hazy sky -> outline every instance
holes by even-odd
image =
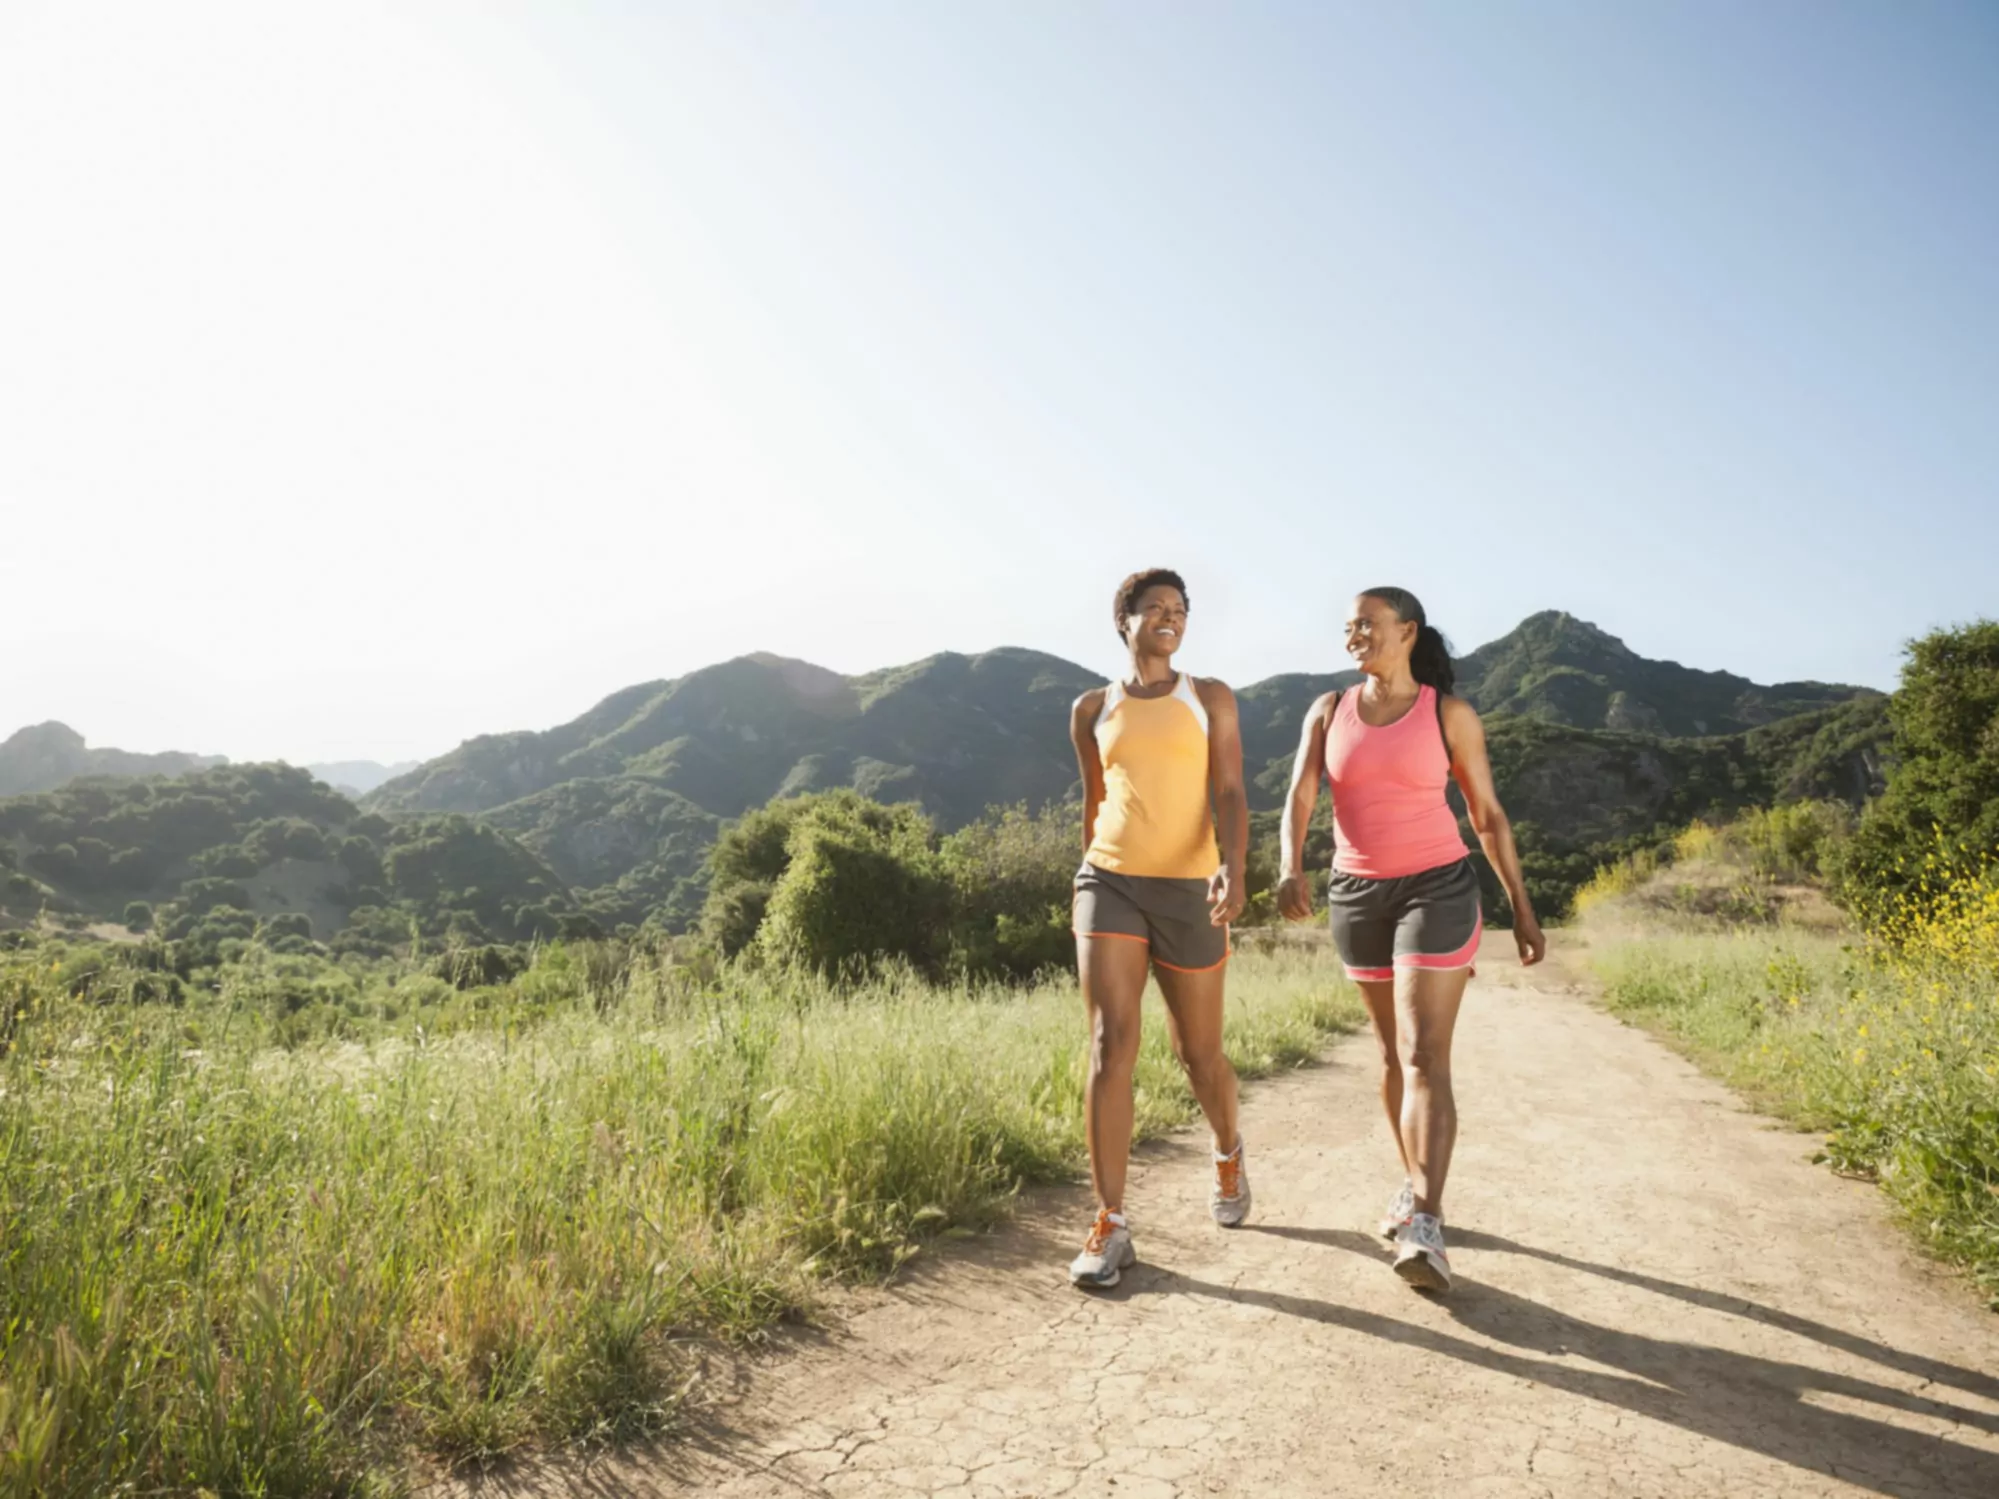
[[[1757,676],[1891,683],[1903,638],[1999,608],[1999,8],[1987,3],[1484,3],[1443,6],[1103,3],[355,5],[8,4],[0,24],[0,730],[60,717],[100,744],[293,759],[430,756],[475,733],[564,721],[614,688],[765,648],[853,672],[947,650],[1025,644],[1110,669],[1109,591],[1133,566],[1178,565],[1194,595],[1187,665],[1235,681],[1335,664],[1334,626],[1356,586],[1403,583],[1465,649],[1550,606],[1592,619],[1643,652]]]

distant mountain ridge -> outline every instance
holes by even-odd
[[[963,825],[994,804],[1051,802],[1074,794],[1077,778],[1067,730],[1069,704],[1103,677],[1059,657],[1012,647],[972,656],[948,653],[854,677],[763,653],[616,692],[571,722],[547,731],[484,735],[376,789],[363,804],[385,814],[445,811],[480,815],[515,834],[577,889],[618,885],[628,911],[668,906],[684,914],[698,894],[702,857],[720,822],[782,795],[849,787],[884,801],[915,800],[947,830]],[[1775,796],[1780,783],[1865,788],[1876,772],[1855,757],[1885,734],[1876,694],[1859,687],[1806,683],[1763,686],[1742,677],[1643,658],[1596,625],[1550,610],[1459,659],[1459,691],[1494,721],[1495,753],[1523,782],[1515,816],[1560,845],[1628,836],[1678,805],[1676,787],[1689,776],[1708,798]],[[1280,804],[1304,711],[1318,694],[1359,681],[1350,670],[1282,675],[1237,688],[1252,807],[1268,813]],[[1860,704],[1838,771],[1792,765],[1822,743],[1815,717]],[[1695,755],[1669,746],[1696,735],[1741,741]],[[1742,737],[1794,719],[1807,730],[1780,741]],[[1565,734],[1531,733],[1534,723],[1575,731]]]
[[[417,768],[423,762],[411,760],[386,764],[369,760],[360,761],[318,762],[309,764],[304,767],[312,776],[346,795],[356,799],[388,781]]]
[[[1545,611],[1529,617],[1507,635],[1456,660],[1461,690],[1483,714],[1512,713],[1575,726],[1686,737],[1736,733],[1871,694],[1867,688],[1798,681],[1765,687],[1729,672],[1700,670],[1636,655],[1619,638],[1561,611]]]
[[[1070,703],[1102,677],[1056,657],[1015,647],[973,656],[950,653],[852,678],[767,653],[742,657],[677,678],[623,689],[570,723],[547,731],[482,736],[380,788],[365,800],[373,810],[486,812],[572,780],[638,776],[719,817],[734,816],[778,796],[848,786],[885,801],[915,800],[950,827],[963,824],[994,803],[1061,797],[1076,777],[1066,729]]]
[[[586,918],[607,926],[656,921],[677,930],[697,914],[706,886],[706,855],[724,822],[780,796],[848,787],[883,801],[916,801],[947,832],[1002,804],[1060,802],[1077,791],[1067,718],[1075,697],[1102,682],[1098,673],[1045,653],[1008,647],[973,656],[951,653],[852,677],[770,654],[751,655],[614,693],[571,722],[547,731],[481,735],[366,792],[362,822],[312,800],[307,772],[288,770],[288,791],[325,838],[368,837],[394,878],[346,880],[349,905],[413,912],[430,924],[501,933]],[[1459,659],[1459,691],[1485,714],[1496,783],[1513,819],[1531,883],[1553,912],[1600,860],[1672,823],[1792,798],[1833,795],[1857,803],[1880,788],[1889,734],[1884,697],[1861,688],[1805,682],[1771,686],[1642,657],[1593,624],[1550,610]],[[125,791],[82,785],[0,810],[18,824],[11,846],[0,846],[0,873],[30,905],[45,890],[87,906],[113,898],[162,900],[186,880],[249,872],[278,833],[257,830],[262,781],[209,772],[201,790],[183,782],[206,758],[89,751],[70,729],[43,724],[0,745],[0,792],[90,776],[173,776]],[[1237,688],[1257,845],[1267,860],[1303,713],[1318,694],[1359,680],[1349,671],[1283,674]],[[181,862],[145,873],[147,808],[188,822]],[[450,866],[436,890],[412,881],[419,849]],[[208,851],[199,832],[218,798],[235,809]],[[352,782],[352,763],[311,767],[323,780]],[[255,885],[257,906],[293,898]]]
[[[0,797],[31,794],[55,788],[83,776],[177,775],[227,763],[225,757],[176,752],[141,754],[110,748],[89,749],[83,736],[63,723],[51,721],[20,729],[0,743]]]

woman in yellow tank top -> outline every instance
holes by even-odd
[[[1186,677],[1171,665],[1188,621],[1187,587],[1177,573],[1157,568],[1127,577],[1114,598],[1114,619],[1131,661],[1126,679],[1082,695],[1072,711],[1072,735],[1084,792],[1084,862],[1074,885],[1079,972],[1092,1030],[1086,1097],[1086,1136],[1099,1212],[1069,1275],[1078,1286],[1109,1287],[1136,1258],[1122,1204],[1133,1119],[1132,1078],[1139,1041],[1141,1000],[1149,971],[1156,974],[1166,1003],[1173,1045],[1213,1132],[1216,1173],[1209,1204],[1215,1222],[1230,1228],[1246,1220],[1251,1202],[1237,1123],[1237,1081],[1220,1043],[1229,924],[1243,909],[1248,822],[1236,704],[1225,683]]]

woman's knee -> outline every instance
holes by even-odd
[[[1090,1043],[1090,1065],[1093,1073],[1100,1075],[1130,1072],[1134,1066],[1139,1044],[1139,1024],[1136,1016],[1126,1018],[1099,1009],[1093,1019]]]
[[[1383,1035],[1378,1032],[1374,1036],[1383,1073],[1399,1071],[1402,1065],[1396,1038],[1391,1035]]]
[[[1417,1082],[1431,1086],[1448,1083],[1450,1072],[1450,1059],[1448,1048],[1439,1046],[1420,1033],[1399,1038],[1392,1064],[1400,1068],[1406,1082]]]
[[[1229,1072],[1230,1066],[1219,1039],[1199,1045],[1189,1045],[1183,1041],[1176,1045],[1176,1056],[1191,1085],[1198,1089],[1213,1081],[1218,1081]]]

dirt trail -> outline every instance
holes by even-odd
[[[482,1495],[950,1496],[1441,1495],[1796,1495],[1999,1496],[1999,1323],[1959,1284],[1916,1259],[1874,1190],[1809,1165],[1810,1139],[1774,1128],[1648,1037],[1597,1011],[1560,969],[1527,973],[1490,948],[1459,1027],[1457,1074],[1464,1122],[1447,1214],[1458,1290],[1433,1301],[1403,1287],[1368,1231],[1394,1180],[1365,1037],[1340,1044],[1326,1067],[1250,1089],[1244,1113],[1257,1211],[1253,1226],[1227,1234],[1206,1221],[1204,1140],[1190,1136],[1141,1151],[1129,1198],[1141,1264],[1114,1293],[1086,1297],[1061,1278],[1087,1216],[1081,1192],[1041,1194],[1003,1234],[926,1260],[894,1290],[853,1297],[833,1334],[800,1340],[758,1368],[702,1435],[664,1450],[478,1484]]]

